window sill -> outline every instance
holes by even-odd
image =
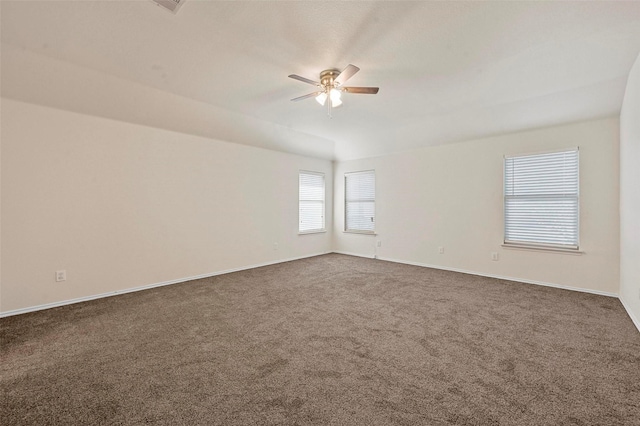
[[[374,232],[376,231],[364,231],[350,230],[346,230],[342,232],[345,233],[353,234],[366,235],[371,235],[373,236],[378,235]]]
[[[325,228],[324,230],[314,230],[298,232],[298,235],[303,235],[316,234],[325,233],[327,232]]]
[[[571,249],[558,247],[544,246],[531,245],[521,244],[511,244],[503,243],[501,247],[508,249],[535,251],[554,252],[563,254],[578,255],[582,255],[586,253],[578,249]]]

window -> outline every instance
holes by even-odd
[[[304,233],[321,232],[325,231],[325,177],[323,173],[307,172],[299,172],[299,232]]]
[[[350,173],[345,173],[345,232],[375,233],[375,173],[372,169],[371,171],[366,171]]]
[[[578,249],[579,241],[579,157],[577,148],[569,151],[510,157],[504,157],[504,196],[505,244],[526,245],[534,245],[553,248]]]

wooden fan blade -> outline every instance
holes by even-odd
[[[356,73],[360,70],[359,68],[351,64],[350,64],[335,78],[334,82],[340,85],[344,84],[344,83]]]
[[[291,99],[291,101],[296,101],[296,102],[304,99],[317,96],[321,93],[323,92],[319,91],[316,91],[318,92],[315,92],[305,95],[295,98]]]
[[[341,89],[345,92],[349,93],[360,94],[377,94],[380,88],[376,87],[342,87]]]
[[[293,74],[292,74],[287,77],[303,82],[317,86],[321,85],[319,84],[321,83],[317,82],[314,81],[301,76]]]

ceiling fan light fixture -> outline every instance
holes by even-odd
[[[326,92],[322,92],[315,98],[316,100],[319,104],[324,106],[327,98],[327,96]]]
[[[341,91],[335,88],[332,88],[329,93],[329,96],[331,100],[332,106],[333,107],[337,107],[341,105],[342,105],[341,96]]]
[[[331,119],[331,109],[342,105],[341,97],[342,91],[355,94],[378,94],[379,87],[343,87],[344,83],[360,70],[350,63],[343,71],[333,68],[322,71],[319,76],[319,81],[310,80],[310,79],[293,74],[289,75],[290,78],[313,85],[317,87],[317,91],[292,99],[292,101],[298,101],[312,97],[314,97],[319,104],[323,106],[327,106],[328,115]]]

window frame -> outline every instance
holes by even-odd
[[[502,246],[506,248],[516,248],[573,253],[582,253],[580,250],[580,153],[579,146],[565,149],[512,155],[505,155],[503,158],[503,242]],[[540,156],[552,154],[570,153],[574,152],[576,156],[576,189],[575,194],[567,194],[563,195],[553,194],[535,194],[541,198],[545,196],[561,199],[570,199],[575,200],[576,209],[575,214],[575,223],[576,229],[575,244],[558,244],[546,241],[507,240],[507,201],[508,197],[515,198],[519,197],[512,195],[507,195],[507,160],[515,158]],[[533,195],[528,195],[530,199],[536,197]],[[524,199],[528,197],[526,196],[520,196]]]
[[[376,179],[375,168],[370,170],[364,170],[344,173],[344,228],[343,232],[348,233],[371,235],[376,235]],[[368,201],[373,203],[373,230],[361,229],[350,229],[348,226],[347,208],[350,201],[348,198],[348,193],[347,189],[348,187],[347,180],[349,176],[357,175],[360,174],[371,174],[373,177],[373,199],[364,199],[361,201]],[[352,203],[355,200],[351,200]]]
[[[300,235],[322,233],[326,233],[326,177],[325,173],[321,172],[310,171],[304,170],[299,170],[298,177],[298,234]],[[323,188],[322,209],[322,228],[317,228],[305,230],[301,230],[301,222],[302,218],[300,212],[300,207],[303,201],[321,201],[319,200],[302,200],[300,191],[301,187],[301,179],[302,175],[311,175],[318,176],[322,177]]]

